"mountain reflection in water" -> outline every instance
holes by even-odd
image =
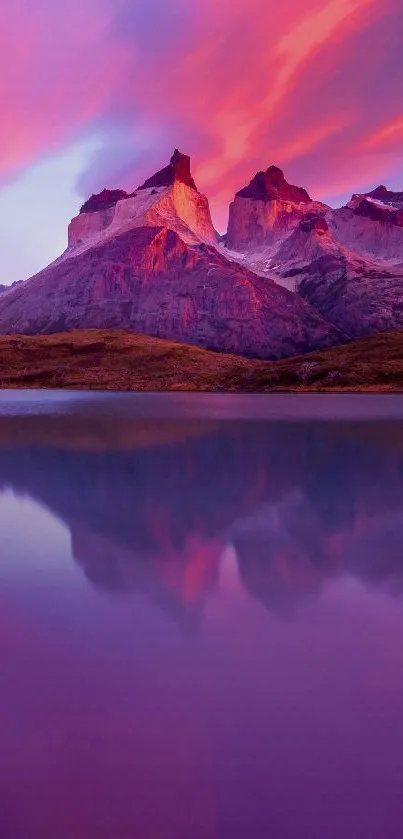
[[[0,520],[3,524],[0,561],[0,839],[134,839],[326,839],[400,839],[402,822],[403,732],[401,709],[403,698],[403,421],[296,421],[192,418],[183,413],[159,419],[92,408],[83,402],[79,408],[0,416]]]
[[[179,620],[202,613],[205,594],[216,585],[221,557],[228,544],[235,549],[240,575],[246,590],[272,610],[290,609],[307,596],[318,594],[327,579],[343,575],[357,577],[367,585],[398,593],[403,580],[403,425],[395,423],[364,424],[231,422],[223,424],[187,422],[154,423],[138,421],[129,424],[132,437],[123,448],[117,426],[106,443],[94,435],[75,447],[56,419],[47,427],[47,442],[34,442],[39,427],[21,429],[21,443],[8,443],[5,419],[0,425],[0,484],[41,503],[70,528],[73,556],[91,583],[113,593],[144,592]]]

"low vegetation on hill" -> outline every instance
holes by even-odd
[[[149,337],[122,330],[90,330],[32,337],[0,337],[0,388],[58,388],[139,391],[207,391],[226,392],[313,391],[403,391],[403,331],[393,331],[358,340],[349,344],[277,362],[261,361],[212,352],[195,347]]]

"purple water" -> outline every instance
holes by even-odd
[[[275,397],[128,397],[10,393],[0,397],[0,839],[358,839],[401,839],[403,814],[403,400],[390,398],[283,399]]]

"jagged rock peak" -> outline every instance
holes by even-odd
[[[372,198],[388,203],[388,202],[392,203],[396,201],[403,201],[403,192],[395,192],[390,190],[384,185],[380,185],[370,192],[366,193],[366,196]]]
[[[177,181],[181,182],[193,189],[197,192],[198,190],[191,174],[190,163],[190,157],[181,153],[178,149],[175,149],[169,164],[144,182],[138,189],[142,190],[153,187],[157,188],[171,186]]]
[[[354,210],[359,209],[358,215],[370,215],[374,220],[381,221],[391,221],[391,223],[397,223],[391,219],[387,219],[384,215],[382,219],[380,213],[376,214],[374,209],[371,211],[371,205],[387,212],[388,210],[397,212],[399,215],[403,210],[403,191],[399,192],[390,190],[384,185],[380,185],[371,191],[364,193],[355,193],[347,205],[348,208]],[[400,227],[399,218],[397,222]]]
[[[114,190],[104,189],[101,193],[93,194],[83,205],[80,210],[80,214],[87,213],[98,212],[102,210],[111,208],[119,201],[130,197],[128,193],[123,190],[117,189]]]
[[[299,227],[304,232],[309,232],[314,231],[321,235],[325,233],[330,229],[326,220],[323,216],[312,214],[308,214],[302,219],[301,219]]]
[[[236,193],[236,197],[247,198],[255,200],[268,201],[278,200],[289,201],[297,203],[309,203],[311,199],[307,191],[303,188],[292,185],[287,182],[281,169],[275,166],[271,166],[264,172],[262,171],[258,172],[247,186]]]

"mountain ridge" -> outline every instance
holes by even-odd
[[[105,189],[88,199],[68,227],[68,247],[50,266],[16,287],[0,291],[0,334],[40,334],[80,328],[130,328],[144,334],[251,357],[279,358],[326,347],[381,330],[403,327],[403,193],[389,191],[383,184],[367,194],[354,194],[346,206],[336,209],[314,200],[304,188],[291,185],[276,165],[257,173],[247,186],[237,192],[230,206],[227,235],[219,238],[212,223],[208,199],[199,192],[191,173],[190,158],[175,149],[169,163],[132,192]]]

